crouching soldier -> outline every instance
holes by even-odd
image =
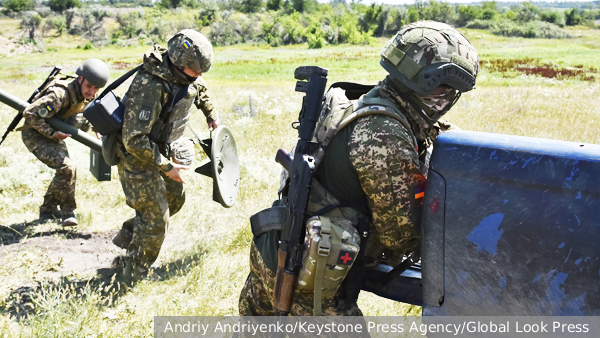
[[[41,90],[32,103],[22,112],[26,123],[18,130],[22,130],[22,139],[27,149],[46,165],[57,171],[44,196],[43,203],[39,210],[40,221],[45,221],[53,218],[62,219],[62,226],[74,226],[78,224],[75,214],[76,204],[75,198],[76,178],[76,169],[69,156],[68,150],[64,140],[72,135],[56,130],[46,122],[47,118],[56,117],[84,131],[89,131],[90,125],[82,115],[83,110],[95,97],[98,90],[106,85],[109,78],[109,68],[102,60],[92,58],[86,61],[77,68],[75,77],[61,75],[57,76],[46,86]]]
[[[460,32],[446,24],[425,20],[405,26],[386,45],[381,53],[380,63],[389,74],[378,85],[371,87],[342,83],[332,87],[325,96],[323,108],[312,139],[320,146],[314,154],[315,169],[307,209],[305,249],[290,314],[302,316],[314,315],[363,315],[356,303],[361,287],[365,264],[376,264],[385,250],[401,257],[417,248],[420,239],[413,229],[415,212],[412,202],[425,179],[429,151],[435,137],[446,128],[438,121],[457,101],[462,93],[473,89],[478,71],[478,57],[474,47]],[[275,314],[273,303],[280,231],[267,231],[261,235],[253,238],[250,251],[250,272],[240,296],[239,311],[242,316],[271,316]],[[288,187],[285,183],[281,189],[282,199],[276,203],[286,205]]]
[[[168,41],[168,48],[157,45],[150,48],[144,56],[143,65],[135,77],[124,99],[125,111],[121,138],[117,143],[118,171],[127,204],[135,210],[135,216],[124,222],[121,230],[113,239],[114,245],[128,250],[124,260],[117,259],[113,264],[125,266],[125,275],[136,279],[144,276],[157,258],[164,239],[170,216],[178,212],[185,202],[184,181],[179,170],[187,169],[194,155],[192,139],[183,138],[183,134],[191,115],[193,104],[206,116],[209,130],[216,128],[219,122],[209,98],[202,74],[210,69],[213,61],[213,49],[208,39],[197,31],[187,29],[178,33]]]

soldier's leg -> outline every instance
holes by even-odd
[[[119,175],[126,199],[127,204],[137,212],[133,220],[133,234],[132,239],[127,249],[127,254],[133,265],[142,269],[148,269],[157,258],[165,236],[169,216],[166,187],[158,169],[150,166],[138,165],[127,163],[119,163]]]
[[[275,315],[272,302],[274,281],[275,281],[275,275],[265,264],[256,247],[254,241],[252,241],[250,253],[250,267],[251,271],[241,292],[239,302],[239,312],[241,316],[271,316]]]
[[[161,172],[161,176],[163,177],[165,184],[167,192],[167,198],[169,207],[169,211],[170,215],[173,215],[180,211],[184,204],[185,200],[185,193],[184,184],[173,180]]]
[[[43,136],[32,129],[27,129],[22,132],[22,139],[27,148],[43,163],[57,171],[44,197],[44,201],[40,209],[41,212],[48,213],[53,213],[60,204],[63,215],[72,215],[76,207],[75,197],[76,175],[76,169],[69,157],[68,150],[64,141],[60,140],[54,141]]]

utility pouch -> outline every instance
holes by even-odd
[[[299,273],[297,289],[301,291],[314,291],[314,315],[322,315],[322,297],[329,298],[333,297],[354,263],[360,249],[360,236],[351,221],[345,218],[322,216],[312,216],[307,220],[305,246],[303,254],[302,267]]]
[[[91,102],[87,107],[83,113],[83,115],[92,125],[96,131],[103,135],[108,135],[116,132],[122,129],[125,106],[115,95],[112,91],[110,91],[102,97]]]
[[[99,97],[90,103],[83,112],[83,116],[90,122],[96,131],[103,135],[108,135],[116,132],[122,129],[125,106],[117,96],[112,91],[115,89],[143,66],[139,65],[122,76],[109,85],[102,93]]]

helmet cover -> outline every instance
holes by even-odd
[[[479,66],[478,54],[472,44],[456,29],[446,24],[433,21],[420,21],[405,26],[387,43],[381,52],[380,64],[388,71],[393,80],[400,82],[413,91],[422,96],[429,96],[439,85],[447,85],[461,92],[465,92],[474,88]]]
[[[179,68],[189,68],[198,73],[205,73],[211,68],[214,56],[212,45],[208,39],[199,32],[191,29],[185,29],[174,35],[168,42],[168,55],[172,63]]]

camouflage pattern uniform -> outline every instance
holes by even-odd
[[[364,267],[370,257],[380,257],[384,251],[392,253],[401,260],[404,254],[415,249],[420,239],[414,232],[412,201],[415,185],[425,180],[428,167],[428,157],[434,140],[439,134],[453,126],[438,119],[456,102],[460,90],[446,83],[451,83],[465,91],[472,89],[478,66],[477,54],[471,44],[457,31],[447,25],[434,22],[418,22],[405,27],[384,47],[382,65],[391,74],[368,93],[362,96],[354,108],[355,112],[368,105],[368,101],[387,107],[395,107],[394,113],[402,116],[408,121],[410,129],[392,117],[377,114],[360,117],[346,127],[351,129],[347,142],[347,157],[366,199],[371,218],[369,239],[366,246]],[[250,253],[250,272],[240,296],[239,309],[241,316],[258,315],[274,315],[272,299],[276,273],[264,262],[269,259],[260,255],[266,251],[255,243],[265,244],[260,239],[254,238]],[[358,257],[350,272],[333,298],[323,300],[323,312],[327,315],[362,315],[356,303],[362,282],[362,270],[350,277],[354,269],[360,269]],[[472,83],[463,83],[451,78],[445,79],[428,90],[421,89],[422,83],[412,83],[410,79],[418,79],[419,70],[430,66],[427,70],[437,71],[435,63],[453,66],[458,65],[471,74]],[[296,290],[291,315],[313,315],[313,293],[303,294]],[[326,162],[328,151],[316,172],[315,177],[324,166],[330,165],[329,170],[334,173],[349,170],[343,167],[343,160]],[[440,93],[434,92],[441,84],[449,86]],[[271,245],[277,246],[277,238],[273,238]],[[357,183],[346,180],[348,187]],[[339,200],[345,200],[344,196],[334,196]],[[333,139],[340,137],[341,131]]]
[[[44,196],[44,200],[39,213],[56,214],[58,205],[63,215],[72,215],[76,207],[75,195],[76,181],[76,168],[70,159],[67,147],[64,141],[53,137],[56,130],[45,121],[45,119],[55,116],[84,131],[88,131],[90,126],[81,113],[90,101],[83,98],[77,79],[68,78],[63,76],[59,76],[37,95],[33,103],[24,110],[25,125],[21,128],[23,141],[28,150],[47,166],[57,171]]]
[[[127,247],[128,261],[141,270],[149,268],[157,258],[165,236],[169,218],[181,209],[185,200],[184,184],[174,181],[164,174],[174,168],[165,150],[164,144],[158,144],[151,134],[154,126],[161,116],[162,110],[170,95],[176,95],[166,89],[178,86],[182,87],[189,85],[187,94],[174,106],[174,110],[189,112],[193,103],[203,112],[209,122],[217,119],[203,80],[200,76],[191,84],[174,75],[170,68],[166,48],[159,46],[153,46],[144,54],[144,66],[135,77],[126,95],[124,102],[126,108],[121,140],[117,144],[119,158],[118,171],[127,204],[135,210],[135,217],[124,222],[120,235],[124,238],[131,239]],[[180,127],[185,128],[187,120],[183,119],[184,123]]]

